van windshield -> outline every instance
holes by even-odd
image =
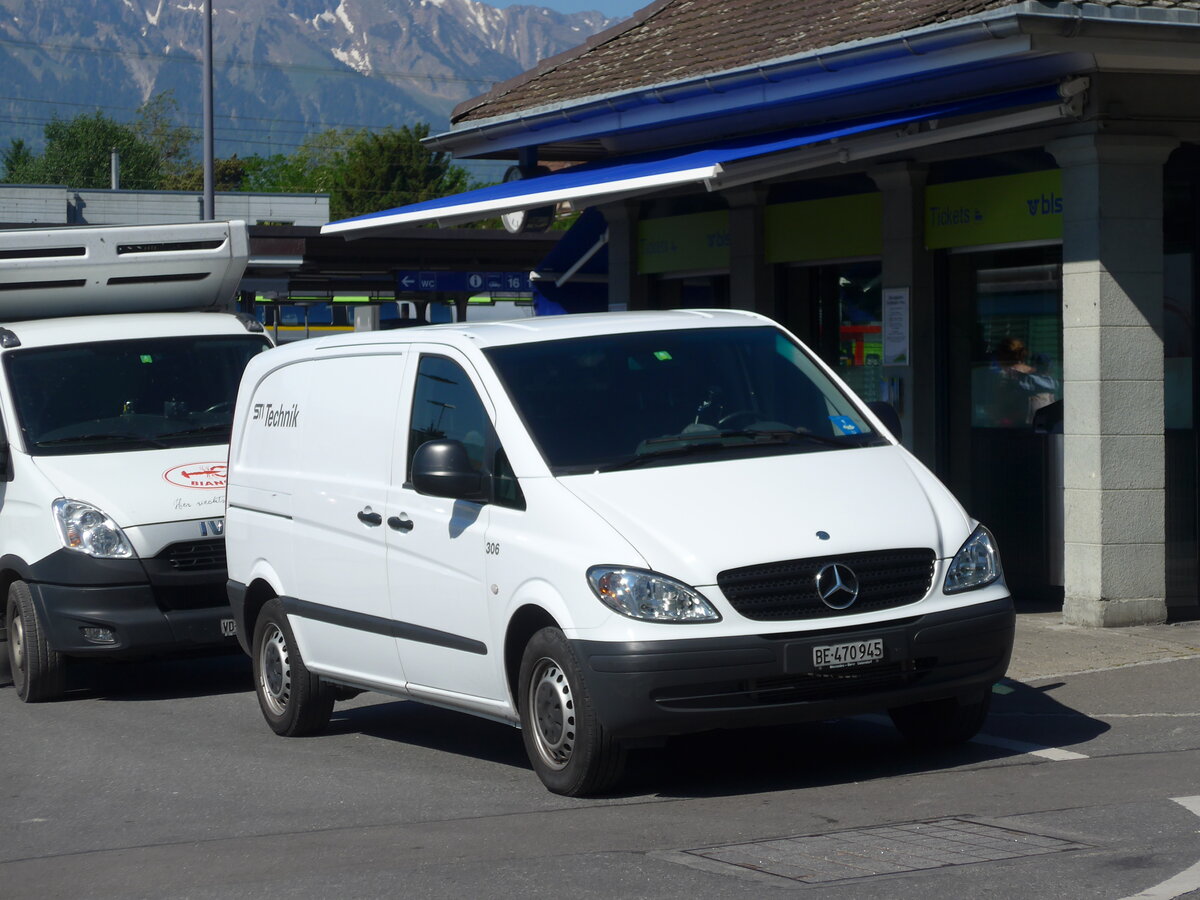
[[[840,450],[884,443],[844,392],[829,380],[807,352],[777,328],[762,326],[615,334],[506,346],[485,351],[553,473],[561,475],[754,456]]]
[[[271,346],[263,335],[160,337],[13,350],[5,354],[4,361],[27,451],[33,455],[89,454],[155,448],[228,444],[233,407],[241,374],[249,359]]]

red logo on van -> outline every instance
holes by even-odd
[[[197,462],[174,467],[163,473],[164,479],[170,483],[180,487],[196,489],[222,489],[226,487],[227,466],[226,462]]]

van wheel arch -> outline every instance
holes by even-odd
[[[542,607],[530,604],[518,609],[510,619],[504,645],[504,663],[506,679],[515,710],[517,706],[518,686],[521,663],[525,648],[534,634],[546,627],[561,627],[552,615]]]
[[[255,628],[263,607],[268,601],[275,598],[277,594],[272,586],[263,579],[253,581],[247,590],[244,605],[244,625],[248,645],[253,635]]]
[[[20,573],[11,569],[0,569],[0,598],[7,598],[8,592],[11,585],[18,580],[25,580]],[[0,614],[0,640],[6,640],[7,636],[5,629],[4,615]]]

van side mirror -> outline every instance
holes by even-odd
[[[884,401],[871,401],[866,404],[870,411],[876,416],[898,441],[902,441],[902,424],[898,413],[891,403]]]
[[[421,494],[452,499],[476,501],[482,502],[488,499],[485,489],[483,476],[472,464],[464,444],[458,440],[443,439],[425,442],[414,453],[411,476],[413,487]]]

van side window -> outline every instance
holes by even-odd
[[[0,483],[12,481],[13,477],[11,457],[11,452],[8,441],[7,432],[2,415],[0,418]]]
[[[502,506],[520,510],[526,510],[526,502],[517,479],[502,448],[497,448],[493,465],[494,499],[496,504]]]
[[[407,470],[410,476],[413,456],[418,447],[429,440],[452,439],[463,443],[475,469],[489,475],[495,475],[497,483],[496,502],[501,505],[524,509],[524,501],[511,470],[497,441],[485,408],[465,371],[456,362],[440,356],[428,355],[421,357],[418,368],[410,426]]]
[[[486,411],[469,378],[460,366],[447,358],[436,356],[423,356],[419,362],[410,426],[408,468],[410,474],[413,455],[418,447],[431,440],[450,439],[460,441],[465,445],[474,468],[483,471],[484,453],[491,427]]]

